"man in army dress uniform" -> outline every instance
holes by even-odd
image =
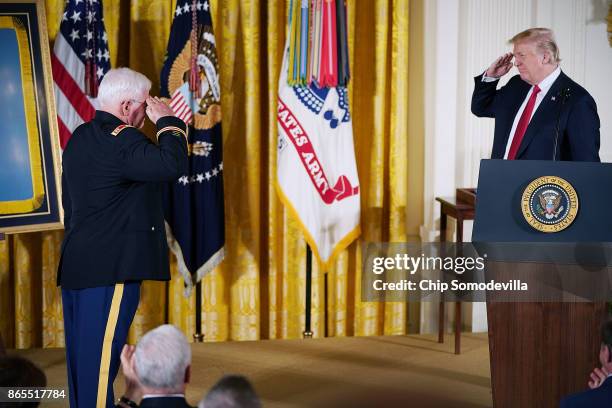
[[[100,85],[98,95],[100,106],[93,120],[83,124],[74,131],[63,153],[62,195],[65,231],[57,280],[62,292],[70,407],[113,407],[113,383],[119,369],[120,355],[139,301],[141,280],[170,280],[169,265],[161,198],[161,183],[174,181],[188,171],[186,126],[163,101],[148,95],[152,83],[143,75],[127,68],[109,70]],[[145,115],[157,126],[157,144],[150,140],[139,129],[144,125]]]

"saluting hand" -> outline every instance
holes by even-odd
[[[591,372],[590,376],[591,380],[587,383],[590,389],[594,389],[600,386],[607,379],[608,375],[608,373],[604,367],[600,368],[596,368]]]
[[[125,344],[122,350],[120,357],[122,370],[125,378],[126,386],[124,396],[133,401],[138,402],[142,397],[142,392],[141,385],[136,374],[134,360],[135,346],[131,345]]]
[[[175,116],[173,110],[164,102],[157,97],[150,97],[146,99],[147,106],[146,111],[147,115],[152,122],[155,123],[162,117],[167,116]]]
[[[513,57],[513,53],[506,53],[495,60],[490,66],[487,70],[485,74],[488,77],[499,78],[509,72],[513,65],[512,61]]]

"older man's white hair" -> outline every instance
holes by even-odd
[[[186,370],[191,362],[191,349],[184,334],[173,325],[162,325],[150,331],[138,342],[135,352],[135,367],[140,382],[146,387],[171,391],[179,390],[184,383]]]
[[[118,68],[109,70],[101,81],[98,91],[98,99],[102,107],[112,107],[126,100],[141,98],[141,94],[148,93],[151,87],[151,81],[144,75],[128,68]]]

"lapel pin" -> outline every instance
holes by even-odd
[[[557,100],[556,99],[555,96],[552,96],[551,99],[553,101]]]

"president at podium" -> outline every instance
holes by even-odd
[[[560,66],[560,54],[552,30],[544,28],[531,28],[516,35],[508,41],[513,45],[513,52],[502,55],[482,74],[475,77],[475,88],[472,96],[471,109],[476,116],[496,118],[491,159],[505,159],[587,161],[599,161],[600,133],[600,122],[595,101],[587,91],[562,72]],[[519,72],[506,85],[497,90],[499,79],[510,71],[513,65],[512,59]]]

